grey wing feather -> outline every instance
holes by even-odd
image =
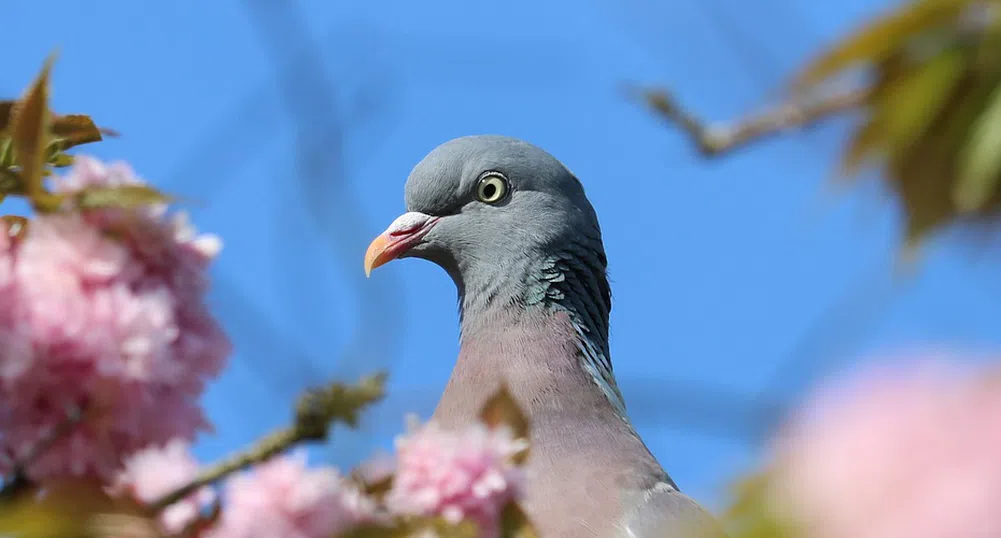
[[[660,483],[646,493],[638,507],[626,515],[623,521],[623,531],[619,538],[726,538],[726,534],[714,517],[691,498],[665,483]]]

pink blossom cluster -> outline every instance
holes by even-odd
[[[232,477],[227,481],[223,493],[226,504],[217,525],[208,530],[207,538],[328,538],[363,523],[376,520],[376,504],[339,474],[337,470],[329,467],[308,468],[304,452],[272,459],[243,474]]]
[[[122,472],[118,475],[110,490],[115,496],[127,495],[142,503],[150,503],[193,480],[198,474],[200,466],[189,450],[188,442],[179,438],[172,440],[162,447],[151,447],[138,452],[129,457]],[[205,507],[216,499],[214,491],[208,487],[204,487],[186,498],[167,507],[160,515],[159,522],[165,532],[169,534],[177,534],[194,521]]]
[[[164,533],[175,535],[206,514],[211,504],[221,498],[224,502],[218,520],[202,527],[199,535],[208,538],[329,538],[365,522],[375,522],[378,518],[376,503],[331,467],[307,467],[305,454],[301,452],[275,457],[227,479],[222,487],[222,496],[217,496],[213,488],[206,487],[171,505],[161,513],[157,522]],[[197,476],[200,466],[192,455],[186,441],[175,439],[165,446],[143,450],[131,456],[109,491],[116,496],[127,495],[140,502],[149,503],[185,484]]]
[[[474,521],[480,526],[482,538],[491,538],[497,535],[501,512],[505,505],[523,494],[525,478],[523,469],[513,463],[512,457],[526,448],[524,441],[514,439],[509,428],[488,428],[482,424],[476,424],[462,430],[448,431],[431,422],[397,440],[397,468],[391,491],[387,495],[386,502],[390,511],[398,514],[431,515],[441,516],[454,523],[464,520]]]
[[[455,523],[468,519],[480,524],[482,538],[497,537],[501,511],[509,501],[520,499],[525,481],[521,468],[514,465],[510,458],[525,448],[523,441],[514,441],[507,429],[489,429],[479,424],[457,431],[446,431],[431,423],[400,437],[397,458],[379,457],[360,468],[370,481],[396,474],[384,507],[331,467],[308,467],[304,452],[275,457],[225,481],[219,499],[222,503],[219,519],[201,530],[200,537],[209,538],[329,538],[364,523],[386,523],[391,515],[439,515]],[[185,440],[175,439],[163,447],[146,449],[131,456],[110,490],[115,496],[128,495],[140,502],[151,502],[194,478],[200,469]],[[217,497],[211,488],[203,488],[161,512],[158,524],[165,533],[175,534],[189,526]]]
[[[823,390],[789,426],[779,441],[772,501],[777,512],[796,524],[807,538],[990,538],[1001,536],[1001,403],[1001,377],[957,365],[958,360],[947,358],[911,364],[909,368],[893,367],[865,371],[850,380],[836,383]]]
[[[25,233],[14,239],[0,232],[0,471],[10,471],[10,464],[66,419],[67,410],[83,409],[87,418],[39,458],[28,471],[33,479],[70,475],[110,479],[127,456],[150,445],[161,445],[174,438],[189,439],[209,426],[197,402],[207,381],[219,373],[231,349],[228,340],[205,306],[208,264],[220,247],[217,238],[198,236],[182,217],[167,217],[164,206],[137,210],[108,209],[41,214],[32,219]],[[66,193],[87,186],[141,184],[127,164],[107,164],[80,156],[66,176],[54,178],[53,190]]]
[[[524,449],[524,442],[514,440],[507,429],[489,429],[479,424],[457,431],[445,431],[432,422],[398,439],[396,461],[382,456],[359,468],[368,480],[375,481],[394,473],[393,487],[386,497],[385,511],[371,498],[365,496],[332,468],[308,468],[302,453],[273,459],[227,481],[223,494],[225,502],[219,523],[208,531],[207,538],[328,538],[362,523],[385,521],[387,515],[440,515],[453,522],[468,519],[480,524],[484,538],[497,536],[501,511],[507,502],[519,498],[523,491],[524,477],[521,469],[511,461],[512,456]]]

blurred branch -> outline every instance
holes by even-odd
[[[210,198],[241,175],[241,170],[254,162],[247,155],[260,157],[279,134],[281,120],[287,115],[277,108],[284,96],[269,83],[263,82],[238,100],[209,131],[191,144],[191,151],[176,163],[164,182],[173,192],[186,193],[194,189],[200,199]],[[353,78],[349,93],[350,104],[344,108],[342,124],[353,132],[377,122],[397,119],[386,108],[388,91],[399,83],[395,81],[372,82],[370,75],[359,75],[357,68],[349,71]],[[289,73],[309,73],[313,60],[308,50],[294,50]],[[332,24],[324,33],[323,47],[338,47],[345,31],[345,26]],[[374,148],[378,148],[378,141],[366,140],[356,146],[351,156],[356,162],[363,162],[370,157]],[[362,56],[356,62],[370,67],[373,61],[367,56]],[[275,134],[271,137],[258,135],[262,132]],[[207,177],[213,177],[212,181],[203,181]]]
[[[66,410],[65,419],[42,435],[40,439],[24,453],[15,460],[10,478],[0,491],[0,499],[9,499],[31,484],[27,476],[27,469],[40,457],[53,446],[72,432],[75,427],[82,421],[84,415],[83,410],[78,407],[71,407]]]
[[[789,103],[729,124],[708,124],[682,107],[670,93],[662,90],[645,90],[630,88],[628,93],[641,100],[653,111],[680,128],[704,156],[711,157],[730,152],[749,144],[758,142],[765,138],[777,135],[789,130],[809,127],[839,114],[857,109],[865,102],[869,92],[862,89],[841,92],[809,103]]]
[[[399,315],[399,287],[397,281],[385,279],[378,286],[365,281],[363,273],[357,269],[357,252],[363,252],[368,242],[363,230],[371,229],[353,191],[344,163],[344,148],[346,128],[344,114],[334,103],[340,86],[331,75],[320,49],[312,38],[307,19],[297,3],[272,0],[247,0],[244,4],[255,28],[275,64],[275,74],[288,117],[293,121],[296,133],[296,168],[299,174],[297,183],[307,211],[321,233],[328,238],[327,248],[351,283],[357,298],[358,324],[343,348],[336,366],[341,373],[354,374],[374,363],[387,368],[395,357],[399,344],[398,337],[389,338],[377,329]],[[384,94],[385,90],[371,90],[371,95]]]
[[[271,139],[257,135],[262,132],[277,133],[285,113],[277,108],[283,95],[277,94],[271,84],[263,83],[243,97],[222,120],[194,144],[190,153],[177,162],[166,183],[176,192],[189,192],[200,199],[210,199],[222,188],[241,176],[243,168],[252,164],[252,160],[241,156],[261,154],[261,150]],[[322,378],[320,366],[300,346],[281,334],[267,314],[251,302],[245,291],[240,289],[221,273],[214,280],[213,293],[228,331],[240,345],[238,356],[282,399],[294,394],[310,379]],[[386,89],[397,86],[384,81],[378,84],[366,80],[358,81],[357,70],[352,70],[353,79],[349,89],[350,105],[343,111],[343,130],[350,125],[352,133],[362,126],[367,126],[395,118],[386,110]],[[309,47],[293,51],[289,73],[303,75],[314,69],[314,56]],[[335,46],[343,39],[346,27],[334,24],[324,31],[325,46]],[[366,159],[378,144],[366,141],[354,149],[351,156],[356,163]],[[290,278],[283,272],[277,284],[287,286],[278,296],[293,297],[288,290],[310,279]],[[278,236],[289,237],[301,232],[286,227],[299,224],[291,219],[280,219],[285,228]],[[276,355],[268,349],[280,350],[287,359],[279,366],[269,359]],[[277,245],[299,248],[295,241],[280,241]],[[287,311],[303,312],[303,305],[292,305]],[[373,62],[365,56],[356,61],[367,65]],[[217,165],[221,162],[229,163],[224,170]],[[307,82],[292,80],[290,84],[302,84]],[[289,208],[275,204],[281,211]],[[213,181],[205,181],[205,177],[213,177]],[[364,227],[351,225],[350,229]],[[291,346],[293,353],[286,353]]]
[[[213,280],[213,307],[223,320],[228,334],[241,345],[237,351],[237,356],[258,375],[267,380],[266,386],[273,391],[275,395],[283,400],[295,396],[309,380],[325,377],[302,342],[284,335],[264,310],[253,302],[245,291],[232,280],[221,274]],[[279,368],[272,359],[275,355],[285,358]]]
[[[357,425],[359,411],[383,398],[386,374],[376,374],[362,379],[357,385],[347,386],[340,383],[333,383],[322,389],[307,391],[299,400],[296,406],[295,419],[293,425],[265,437],[254,446],[219,463],[202,473],[192,481],[160,498],[150,505],[152,510],[159,511],[198,490],[248,466],[263,462],[297,444],[303,442],[327,440],[331,424],[341,422],[353,427]]]

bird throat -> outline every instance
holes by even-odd
[[[435,418],[448,426],[460,426],[475,419],[484,401],[502,385],[506,385],[532,420],[555,420],[558,416],[578,421],[581,409],[607,414],[606,418],[623,418],[624,412],[617,389],[611,397],[606,383],[589,370],[585,357],[581,354],[580,333],[575,327],[568,312],[554,309],[533,308],[525,312],[484,312],[482,318],[465,320],[459,355],[451,376],[435,412]]]
[[[593,410],[603,410],[624,420],[625,408],[611,369],[607,344],[610,298],[604,272],[604,259],[582,260],[578,248],[551,255],[508,272],[508,285],[497,286],[498,279],[491,279],[489,288],[476,287],[474,281],[460,287],[461,340],[459,357],[435,416],[474,418],[483,399],[503,383],[508,385],[520,403],[528,407],[529,415],[556,415],[573,412],[582,397],[591,401]]]

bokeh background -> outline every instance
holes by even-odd
[[[56,111],[85,113],[124,136],[85,149],[103,158],[128,160],[149,182],[184,198],[199,229],[221,235],[226,245],[214,269],[213,305],[237,346],[231,366],[205,397],[218,431],[199,440],[199,457],[214,459],[287,422],[292,401],[303,388],[336,377],[351,379],[380,368],[391,371],[390,396],[355,432],[337,432],[329,445],[313,449],[314,460],[351,466],[390,444],[404,426],[404,412],[429,416],[448,378],[458,346],[454,287],[442,270],[419,260],[396,261],[364,279],[361,262],[367,243],[403,210],[403,185],[410,168],[435,145],[460,135],[492,132],[526,138],[558,156],[581,178],[602,222],[613,282],[612,357],[635,426],[682,488],[712,508],[722,507],[727,480],[753,462],[783,411],[820,377],[876,355],[931,345],[983,352],[1001,344],[992,326],[1001,315],[1001,286],[990,246],[946,236],[929,244],[919,270],[903,278],[894,272],[899,239],[898,211],[875,187],[834,194],[828,181],[848,123],[832,122],[820,129],[766,142],[720,160],[704,161],[680,134],[625,95],[624,83],[665,86],[696,112],[713,119],[728,119],[773,102],[790,73],[820,47],[892,4],[885,1],[740,0],[442,1],[329,2],[324,0],[28,2],[2,1],[8,50],[0,91],[12,98],[33,78],[46,54],[58,48],[53,104]]]

